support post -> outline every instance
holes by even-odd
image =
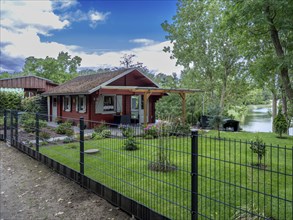
[[[39,113],[36,113],[36,131],[35,129],[36,137],[36,151],[39,152]]]
[[[4,113],[4,142],[8,141],[7,140],[7,111],[5,108]]]
[[[82,117],[80,117],[80,172],[83,176],[84,172],[84,118]]]
[[[147,123],[147,111],[148,107],[147,102],[151,94],[150,92],[145,92],[144,95],[144,124],[146,127]]]
[[[10,143],[12,147],[13,145],[13,112],[14,111],[10,110]]]
[[[13,113],[15,113],[14,117],[15,115],[15,137],[16,147],[18,144],[18,112],[17,110]]]
[[[191,152],[192,152],[191,157],[191,194],[192,192],[191,199],[191,208],[192,206],[191,213],[191,219],[193,220],[197,220],[198,218],[198,131],[194,129],[192,129],[191,132],[191,149],[192,147]]]

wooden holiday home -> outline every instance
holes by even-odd
[[[110,123],[122,124],[137,123],[151,123],[155,122],[155,103],[165,94],[164,90],[160,89],[158,85],[137,69],[124,69],[120,70],[77,77],[42,94],[47,97],[49,107],[48,114],[52,116],[52,120],[58,117],[71,118],[79,119],[82,115],[86,121],[104,121]]]

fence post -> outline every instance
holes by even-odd
[[[13,112],[14,111],[10,110],[10,143],[12,147],[13,145]]]
[[[7,111],[5,108],[4,113],[4,140],[6,143],[7,139],[6,141],[7,137]]]
[[[82,117],[80,117],[80,172],[83,176],[84,172],[84,118]]]
[[[191,132],[191,153],[192,151],[191,160],[191,205],[191,219],[193,220],[197,220],[198,218],[198,131],[194,129],[192,129]]]
[[[36,113],[36,125],[35,123],[36,129],[35,131],[36,135],[36,151],[39,152],[39,113]]]
[[[14,117],[15,115],[15,138],[16,146],[18,146],[18,112],[17,110],[13,113],[15,113]]]

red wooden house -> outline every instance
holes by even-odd
[[[47,96],[50,107],[48,110],[49,115],[52,115],[53,119],[57,117],[78,118],[83,116],[85,120],[96,121],[105,121],[111,123],[151,123],[155,122],[155,102],[165,94],[164,90],[161,90],[157,84],[137,69],[125,69],[120,70],[77,77],[42,94]]]

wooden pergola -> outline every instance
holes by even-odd
[[[203,90],[195,89],[188,89],[180,88],[174,89],[170,88],[168,89],[164,88],[148,87],[142,87],[122,86],[103,86],[99,89],[106,90],[113,90],[118,91],[116,90],[121,90],[136,94],[143,94],[144,100],[143,99],[144,105],[145,106],[147,106],[147,102],[149,98],[152,94],[160,95],[164,95],[168,93],[175,93],[179,94],[182,99],[182,105],[183,123],[185,123],[186,117],[186,94],[189,93],[193,93],[204,92]],[[147,122],[147,108],[144,108],[144,123],[146,126]]]

